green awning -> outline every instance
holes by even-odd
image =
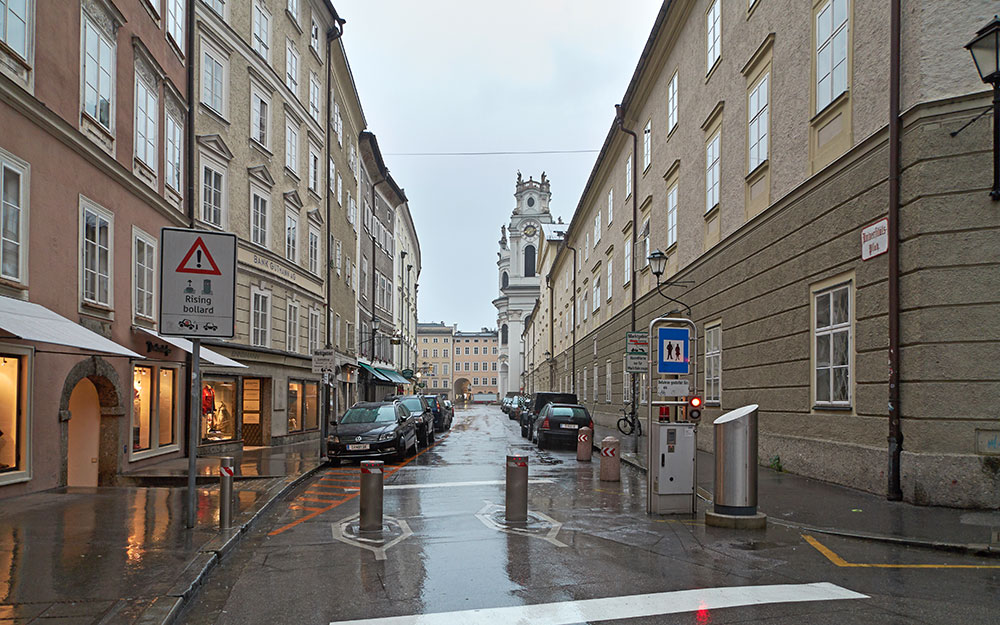
[[[394,383],[396,382],[388,377],[378,369],[362,362],[359,362],[358,365],[363,369],[373,376],[376,380],[380,380],[385,382]]]
[[[388,378],[393,382],[399,384],[408,384],[411,382],[404,377],[398,372],[394,370],[390,369],[382,368],[377,368],[377,371]]]

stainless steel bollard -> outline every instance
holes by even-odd
[[[602,440],[600,471],[600,481],[606,481],[616,482],[620,481],[620,441],[616,438],[609,436]]]
[[[714,421],[714,442],[715,464],[714,491],[714,513],[738,516],[752,516],[757,514],[758,442],[758,406],[754,404],[743,407],[725,414]]]
[[[506,479],[505,520],[512,523],[527,523],[527,511],[528,461],[527,455],[508,455],[506,457]]]
[[[230,529],[232,524],[233,489],[234,469],[234,457],[220,457],[220,480],[219,521],[220,529]]]
[[[383,461],[361,461],[360,501],[360,531],[366,533],[378,533],[382,531],[383,523]]]
[[[578,431],[577,460],[583,462],[590,462],[592,457],[592,441],[593,433],[592,429],[588,427],[584,427]]]

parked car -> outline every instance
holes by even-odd
[[[448,417],[449,429],[454,417],[454,405],[450,399],[444,398],[442,404],[443,402],[443,407],[448,413]]]
[[[411,452],[415,453],[417,446],[416,421],[403,403],[396,401],[384,402],[358,402],[345,412],[336,423],[331,425],[326,447],[328,460],[335,465],[346,459],[378,458],[390,457],[396,460],[402,460]]]
[[[522,437],[528,438],[532,430],[534,422],[542,408],[551,403],[558,403],[574,405],[578,404],[577,396],[573,393],[563,393],[547,391],[541,391],[533,394],[530,399],[526,408],[522,409],[519,420]]]
[[[434,442],[434,415],[426,399],[421,395],[400,395],[393,398],[403,403],[410,411],[416,419],[417,427],[417,438],[421,446],[425,447]]]
[[[424,395],[425,400],[427,401],[434,416],[434,430],[440,432],[450,429],[451,425],[452,414],[444,408],[443,400],[438,395]]]
[[[593,420],[584,406],[575,404],[548,403],[539,413],[534,423],[531,439],[538,445],[539,449],[543,449],[555,442],[570,443],[575,446],[579,429],[583,427],[589,427],[593,432]]]
[[[516,396],[511,399],[511,403],[507,414],[508,414],[509,419],[519,421],[521,413],[528,403],[527,398],[520,396]]]
[[[501,409],[505,414],[509,414],[510,408],[513,401],[513,397],[504,397],[501,402]]]

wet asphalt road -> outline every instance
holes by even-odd
[[[358,514],[357,465],[322,470],[274,508],[247,539],[212,574],[180,619],[189,623],[287,623],[322,624],[413,615],[436,615],[424,623],[473,623],[473,615],[456,611],[481,610],[482,623],[561,623],[594,622],[639,624],[666,623],[1000,623],[1000,561],[828,536],[805,537],[797,530],[771,523],[766,530],[743,532],[706,527],[697,517],[649,518],[645,513],[645,475],[623,466],[621,484],[598,481],[598,457],[590,464],[576,462],[574,448],[536,451],[498,408],[479,406],[457,411],[453,430],[425,452],[397,467],[387,467],[384,513],[396,539],[404,525],[412,533],[385,549],[384,557],[351,543],[351,518]],[[536,535],[512,534],[495,527],[504,502],[504,457],[510,447],[529,452],[530,474],[529,511],[549,516],[560,527],[547,527],[539,515]],[[801,593],[805,584],[829,583],[840,594],[860,593],[865,597],[815,601]],[[720,609],[716,587],[790,585],[771,590],[756,588]],[[633,596],[693,589],[701,591],[643,602]],[[604,613],[586,610],[602,597]],[[490,610],[507,606],[525,606],[520,612]],[[371,622],[386,625],[416,621],[397,619]],[[628,609],[641,616],[618,619]]]

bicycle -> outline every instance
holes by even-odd
[[[623,415],[617,422],[617,426],[620,432],[624,435],[631,435],[634,431],[637,432],[638,436],[642,436],[641,422],[634,411],[630,412],[624,406],[622,410]]]

